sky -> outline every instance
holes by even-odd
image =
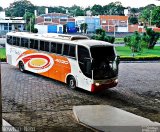
[[[129,7],[127,6],[134,7],[143,7],[149,4],[154,4],[158,6],[160,6],[160,1],[154,0],[29,0],[32,4],[40,6],[61,6],[70,7],[75,4],[79,6],[84,7],[93,6],[94,4],[98,4],[104,6],[102,5],[107,5],[109,3],[113,2],[120,1],[124,7]],[[11,3],[12,3],[17,0],[0,0],[0,6],[4,8],[8,7],[10,4]]]

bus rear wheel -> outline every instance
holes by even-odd
[[[22,61],[20,61],[19,64],[19,69],[21,72],[25,72],[25,70],[24,65]]]
[[[74,89],[76,88],[76,81],[74,77],[72,76],[71,75],[68,79],[67,83],[69,88]]]

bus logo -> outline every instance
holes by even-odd
[[[41,53],[31,53],[33,54],[28,54],[24,55],[19,58],[18,57],[17,64],[18,64],[20,60],[23,60],[23,62],[25,66],[26,69],[31,71],[37,73],[47,72],[54,64],[53,58],[52,58],[48,55]]]

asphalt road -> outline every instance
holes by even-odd
[[[160,122],[160,70],[160,63],[120,63],[119,76],[119,83],[117,87],[110,89],[104,91],[99,93],[93,94],[89,92],[79,89],[75,90],[71,90],[64,84],[48,78],[31,73],[22,73],[15,67],[11,66],[7,64],[2,64],[2,90],[3,118],[13,125],[22,127],[25,126],[35,127],[35,130],[39,132],[44,131],[48,132],[57,131],[91,131],[91,130],[82,126],[77,123],[73,116],[72,107],[76,105],[111,105],[125,110],[136,114],[150,119],[154,121]]]

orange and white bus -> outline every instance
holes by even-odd
[[[36,34],[21,32],[8,32],[6,39],[6,49],[7,63],[19,67],[20,71],[25,72],[23,71],[28,71],[42,75],[62,82],[67,83],[69,87],[73,89],[77,87],[93,92],[98,91],[102,89],[111,88],[116,86],[118,82],[118,58],[113,45],[107,42],[100,41],[94,40],[89,39],[87,36],[55,34],[54,33],[42,34]]]

